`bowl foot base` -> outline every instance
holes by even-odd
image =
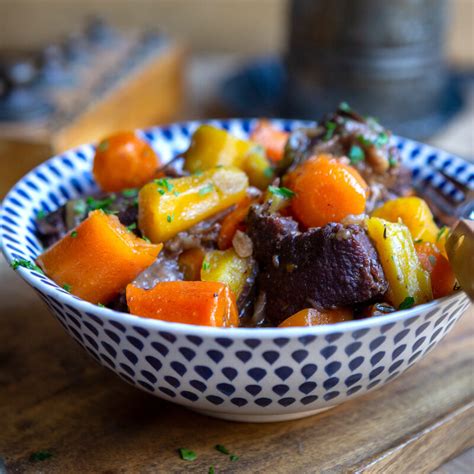
[[[333,406],[306,411],[302,412],[282,414],[243,414],[226,412],[222,412],[210,410],[192,409],[191,410],[203,415],[226,420],[239,422],[258,423],[278,422],[298,419],[311,416],[330,409],[337,405],[333,405]]]

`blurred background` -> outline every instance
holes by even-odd
[[[318,119],[344,100],[365,114],[374,115],[398,133],[427,141],[469,158],[474,156],[474,0],[245,0],[0,0],[0,196],[30,168],[53,153],[99,138],[114,130],[195,118],[234,116],[278,116]]]

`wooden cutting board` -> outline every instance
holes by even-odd
[[[96,473],[172,473],[189,472],[208,473],[212,464],[216,473],[225,472],[251,473],[258,472],[287,473],[334,472],[429,472],[451,457],[473,445],[474,436],[473,323],[474,310],[472,306],[452,331],[433,352],[395,381],[367,395],[318,415],[297,421],[268,424],[239,424],[208,418],[153,397],[127,385],[107,370],[98,366],[62,329],[33,291],[10,270],[2,258],[0,268],[0,472]],[[192,449],[199,455],[195,462],[182,461],[177,454],[178,447]],[[236,462],[213,448],[217,444],[221,444],[240,457]],[[30,461],[31,453],[46,451],[53,456],[43,461]]]

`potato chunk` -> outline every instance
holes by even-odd
[[[372,217],[367,220],[368,233],[375,245],[386,277],[389,283],[388,297],[391,303],[397,307],[408,298],[414,298],[414,304],[421,304],[433,299],[429,274],[423,270],[416,253],[411,235],[407,226],[399,223],[392,223],[376,217]]]

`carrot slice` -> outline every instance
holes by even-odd
[[[187,281],[160,282],[153,288],[149,290],[140,289],[131,284],[127,286],[126,293],[127,302],[130,312],[134,315],[167,321],[198,325],[228,327],[238,326],[238,314],[234,296],[227,285],[217,282]]]
[[[344,308],[329,309],[322,311],[312,308],[299,311],[282,322],[278,327],[308,326],[312,326],[326,324],[332,324],[344,321],[348,321],[353,319],[351,310]]]
[[[119,132],[112,135],[101,141],[97,147],[94,159],[93,172],[95,178],[102,190],[110,192],[115,192],[130,188],[135,188],[140,187],[153,179],[160,164],[159,159],[154,151],[148,143],[140,138],[132,131]]]
[[[455,276],[450,264],[435,244],[428,242],[424,242],[415,244],[415,249],[419,260],[424,270],[430,273],[433,298],[440,298],[448,295],[452,293],[456,282]]]
[[[252,132],[250,138],[253,141],[263,146],[269,159],[274,162],[280,161],[283,157],[285,147],[289,137],[289,133],[280,130],[275,127],[267,120],[260,120]]]
[[[296,218],[307,227],[316,227],[323,226],[331,222],[338,222],[350,214],[361,214],[365,209],[368,186],[355,168],[342,163],[330,155],[320,155],[311,158],[295,169],[288,177],[288,187],[297,194],[291,201],[292,210]]]
[[[250,197],[246,196],[238,203],[236,208],[223,219],[219,233],[218,240],[218,248],[221,250],[225,250],[231,247],[233,238],[237,230],[245,230],[244,222],[247,216],[250,207],[254,201]]]
[[[100,211],[93,211],[76,229],[68,234],[38,257],[37,261],[39,265],[49,277],[75,295],[93,303],[106,303],[113,299],[121,290],[141,272],[154,262],[162,247],[162,244],[154,245],[149,243],[130,232],[121,224],[116,216],[108,215]]]

